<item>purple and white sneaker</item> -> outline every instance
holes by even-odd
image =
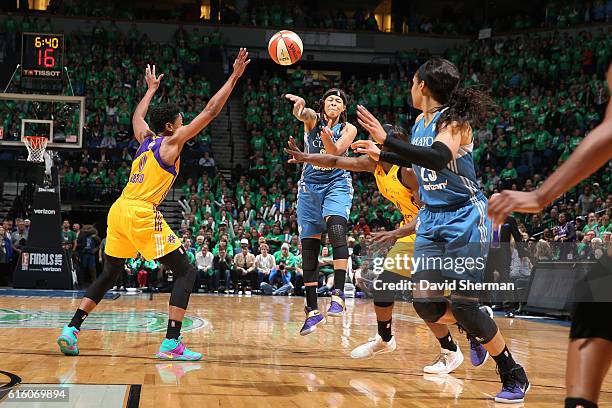
[[[474,367],[478,367],[484,364],[487,360],[489,356],[488,352],[477,339],[467,333],[467,338],[469,342],[470,346],[470,358],[471,362]]]
[[[326,321],[324,316],[320,312],[318,309],[312,309],[308,307],[305,307],[306,319],[300,331],[300,335],[304,336],[311,333],[316,330],[316,326]]]
[[[529,390],[531,386],[529,382],[523,367],[517,364],[516,366],[508,371],[503,372],[499,372],[502,383],[502,391],[496,395],[495,402],[512,404],[524,402],[525,395]]]
[[[342,315],[342,313],[346,310],[345,301],[345,296],[343,292],[338,289],[334,289],[331,293],[331,302],[329,308],[327,312],[327,316],[337,317]]]

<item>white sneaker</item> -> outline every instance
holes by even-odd
[[[432,374],[446,374],[450,373],[460,366],[464,362],[464,357],[457,343],[457,351],[453,352],[442,348],[439,355],[435,361],[430,365],[424,367],[423,370],[425,373]]]
[[[395,350],[397,346],[396,345],[395,336],[393,336],[389,342],[384,342],[378,333],[374,338],[370,338],[368,342],[359,346],[352,350],[351,357],[355,359],[359,359],[370,358],[376,355],[391,352]]]

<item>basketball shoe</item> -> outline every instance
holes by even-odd
[[[177,339],[171,339],[165,338],[162,343],[159,350],[156,355],[159,359],[166,360],[191,361],[196,361],[202,359],[202,354],[197,352],[191,351],[185,346],[181,336]]]
[[[316,326],[326,321],[325,317],[322,315],[318,309],[312,309],[306,306],[305,309],[306,319],[300,331],[300,335],[304,336],[311,333],[316,330]]]
[[[75,356],[79,354],[77,343],[79,330],[75,327],[66,325],[63,329],[61,335],[57,339],[57,343],[60,348],[60,350],[63,354],[71,356]]]
[[[496,395],[495,402],[512,404],[515,403],[523,403],[525,395],[529,390],[531,385],[522,366],[516,363],[516,366],[506,372],[499,371],[500,378],[502,382],[502,391]]]
[[[337,317],[342,315],[346,308],[345,303],[345,295],[340,289],[336,289],[331,292],[331,302],[329,308],[327,312],[327,316]]]
[[[464,361],[464,357],[457,343],[457,349],[455,352],[441,348],[440,354],[434,362],[430,365],[423,368],[423,372],[430,374],[447,374],[453,371],[461,365]]]
[[[379,354],[388,353],[394,351],[397,347],[394,335],[389,342],[383,341],[382,337],[377,333],[375,337],[369,339],[367,343],[361,345],[352,350],[351,357],[355,359],[361,359],[373,357]]]

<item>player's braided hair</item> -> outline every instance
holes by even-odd
[[[448,60],[440,58],[433,58],[424,63],[417,71],[416,77],[425,83],[433,98],[442,105],[435,111],[443,111],[440,117],[438,128],[441,129],[454,122],[461,126],[471,123],[477,125],[483,123],[493,105],[492,99],[485,93],[475,88],[464,88],[459,86],[460,74],[456,66]]]
[[[178,105],[171,103],[163,103],[155,106],[151,107],[150,112],[150,119],[152,130],[157,134],[164,132],[166,123],[173,123],[176,118],[180,113]]]
[[[345,106],[345,110],[341,113],[339,118],[339,122],[341,126],[340,131],[346,126],[347,120],[347,116],[346,109],[348,104],[348,100],[345,92],[338,88],[332,88],[325,92],[323,96],[319,102],[317,111],[319,120],[318,121],[318,126],[327,126],[327,121],[325,117],[324,106],[325,108],[325,99],[331,95],[339,96],[343,101]]]

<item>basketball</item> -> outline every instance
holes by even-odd
[[[301,38],[294,32],[287,30],[283,30],[273,35],[270,40],[268,46],[269,55],[277,64],[284,65],[291,65],[300,60],[303,50],[303,44]]]

